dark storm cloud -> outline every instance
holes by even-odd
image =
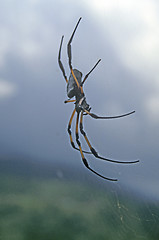
[[[121,35],[116,31],[117,23],[111,29],[109,24],[105,24],[101,15],[101,21],[98,14],[94,14],[85,7],[89,6],[67,1],[29,1],[24,4],[17,0],[14,6],[10,6],[9,1],[2,1],[0,11],[1,20],[0,29],[5,37],[2,37],[0,64],[0,79],[11,85],[16,89],[15,94],[5,95],[0,103],[1,119],[0,128],[1,153],[10,153],[26,154],[37,157],[62,161],[68,159],[73,163],[75,158],[80,160],[80,155],[71,149],[66,131],[69,118],[74,106],[73,104],[66,105],[62,102],[66,99],[66,85],[61,73],[57,64],[57,57],[61,36],[65,35],[62,53],[62,60],[68,76],[69,72],[66,51],[66,44],[79,17],[83,17],[72,45],[73,55],[73,65],[85,74],[89,71],[98,59],[102,57],[102,62],[87,80],[85,87],[88,102],[92,107],[92,111],[101,115],[115,115],[124,113],[129,111],[136,110],[136,114],[120,120],[104,121],[91,120],[87,115],[85,119],[85,126],[92,142],[102,155],[113,158],[126,160],[140,158],[142,163],[132,167],[115,166],[115,171],[123,173],[123,179],[131,175],[140,180],[142,176],[153,175],[156,169],[158,160],[158,140],[159,134],[157,116],[153,108],[157,102],[158,80],[151,81],[150,77],[152,68],[148,68],[146,78],[144,72],[144,67],[140,70],[137,66],[141,66],[142,58],[135,61],[135,56],[131,63],[129,55],[121,39]],[[135,39],[126,43],[135,50]],[[153,80],[157,74],[152,71]],[[106,164],[105,169],[111,166]],[[116,39],[119,35],[120,42]],[[121,27],[120,19],[118,20]]]

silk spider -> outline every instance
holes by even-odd
[[[83,89],[83,86],[86,80],[92,71],[94,70],[101,60],[100,58],[95,65],[93,67],[85,76],[82,81],[82,73],[78,70],[73,68],[72,65],[72,60],[71,45],[74,35],[81,20],[81,18],[80,17],[75,27],[73,32],[67,45],[68,61],[70,70],[70,74],[69,79],[67,78],[63,65],[61,61],[61,52],[63,41],[64,36],[62,36],[59,50],[58,59],[59,66],[61,70],[67,84],[67,95],[69,99],[65,101],[65,103],[72,102],[74,102],[75,106],[75,109],[74,109],[68,124],[68,131],[72,147],[80,152],[85,167],[95,174],[104,179],[112,181],[117,181],[117,179],[105,177],[94,170],[90,167],[84,155],[84,153],[88,154],[92,154],[98,159],[107,161],[115,163],[127,164],[131,164],[139,162],[139,160],[129,161],[122,161],[114,160],[103,157],[100,156],[97,152],[92,146],[83,128],[83,115],[88,115],[93,118],[96,119],[112,119],[124,117],[133,114],[135,111],[130,112],[122,115],[114,116],[110,116],[102,117],[90,112],[91,108],[87,102],[86,99]],[[75,133],[77,146],[79,147],[76,147],[74,142],[73,141],[71,129],[72,122],[75,115],[77,112]],[[79,139],[79,129],[80,127],[80,132],[83,136],[90,150],[90,152],[88,152],[83,150]],[[71,98],[75,97],[75,99]]]

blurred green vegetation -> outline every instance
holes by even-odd
[[[121,197],[116,193],[111,192],[107,189],[95,187],[79,181],[53,178],[53,179],[18,176],[9,174],[5,176],[1,174],[0,179],[0,239],[5,240],[60,240],[64,239],[75,240],[116,240],[114,239],[131,240],[141,239],[148,240],[159,240],[159,209],[157,205],[141,203],[142,201],[131,199],[132,198]]]

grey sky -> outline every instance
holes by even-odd
[[[62,53],[63,63],[68,76],[69,72],[66,51],[66,45],[78,18],[83,17],[72,44],[73,58],[73,65],[85,74],[89,71],[98,59],[103,60],[88,79],[84,88],[88,102],[92,107],[92,112],[102,115],[115,115],[124,113],[129,111],[136,110],[136,114],[120,120],[98,121],[86,117],[84,126],[93,145],[102,156],[118,159],[129,160],[140,158],[141,163],[131,166],[112,165],[108,163],[101,163],[88,158],[93,167],[102,171],[106,176],[119,177],[121,182],[125,182],[137,189],[143,189],[143,182],[147,187],[146,191],[159,196],[158,185],[159,178],[158,171],[159,165],[158,154],[159,130],[158,126],[159,120],[159,30],[158,2],[153,0],[126,0],[111,1],[105,0],[90,0],[77,2],[73,1],[33,0],[26,1],[14,0],[15,1],[6,0],[0,2],[0,30],[1,34],[0,41],[0,109],[1,115],[0,132],[1,156],[7,154],[19,154],[48,160],[67,161],[69,165],[76,164],[82,170],[80,154],[71,149],[66,129],[74,104],[67,105],[63,103],[66,98],[66,85],[61,73],[57,64],[57,57],[61,36],[65,35]]]

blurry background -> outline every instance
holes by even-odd
[[[40,239],[39,235],[50,239],[62,239],[59,234],[60,230],[55,233],[55,229],[63,229],[64,235],[71,239],[99,239],[107,239],[115,239],[111,235],[115,221],[119,227],[117,231],[119,239],[127,239],[128,233],[134,239],[158,239],[158,208],[159,190],[158,186],[159,176],[158,172],[159,164],[158,158],[159,150],[158,146],[159,134],[159,63],[159,4],[157,0],[87,0],[83,1],[29,0],[1,0],[0,6],[0,134],[1,208],[1,219],[0,236],[4,239]],[[110,120],[96,120],[85,116],[84,126],[90,140],[101,156],[121,160],[131,160],[140,159],[140,163],[132,165],[125,165],[113,164],[99,161],[93,157],[87,156],[88,161],[94,169],[108,177],[119,178],[118,182],[113,184],[97,177],[90,172],[83,166],[79,152],[72,150],[67,132],[67,125],[75,104],[63,104],[67,98],[65,81],[57,63],[57,59],[61,36],[65,35],[62,52],[62,62],[69,77],[68,59],[66,46],[79,17],[83,17],[72,43],[73,67],[78,69],[85,75],[101,57],[102,61],[86,81],[84,88],[88,102],[92,108],[92,112],[102,116],[117,115],[136,110],[135,114],[122,119]],[[97,222],[101,225],[97,232],[90,236],[87,232],[95,231]],[[83,208],[85,214],[89,204],[90,210],[86,217],[80,215]],[[72,227],[77,235],[71,234],[70,227],[74,222],[78,224]],[[10,235],[5,234],[9,226]],[[105,226],[112,221],[112,226]],[[93,210],[98,211],[96,216]],[[144,225],[146,222],[151,228]],[[136,228],[141,225],[141,230]],[[81,140],[85,149],[85,143]],[[64,231],[65,225],[68,231]],[[27,227],[27,231],[22,223]]]

